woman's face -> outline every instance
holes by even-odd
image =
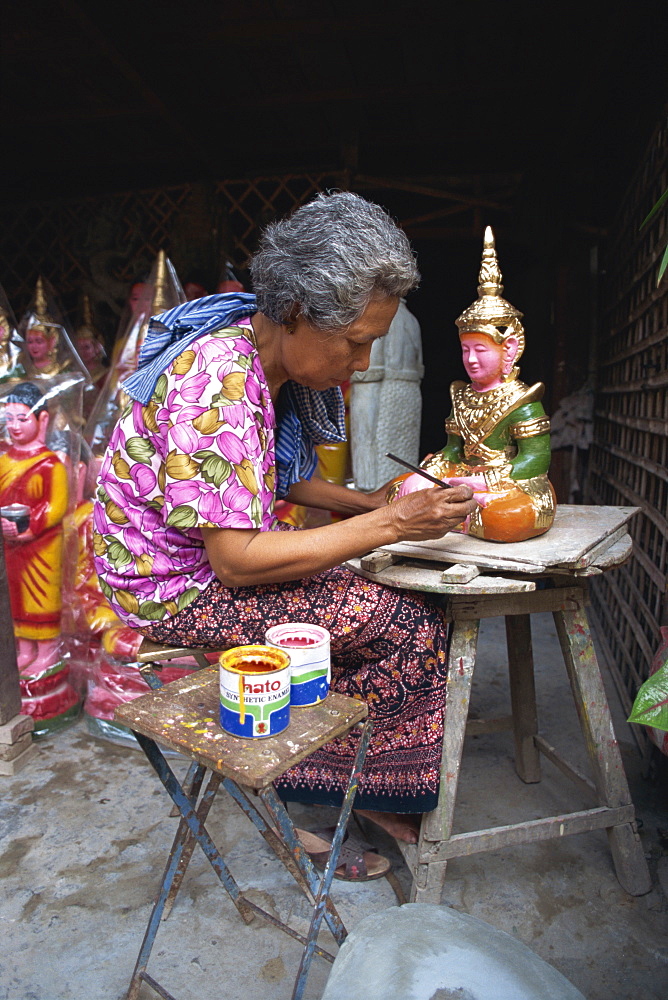
[[[371,300],[360,318],[350,325],[345,331],[329,332],[316,329],[300,316],[292,329],[283,327],[282,360],[283,367],[289,379],[317,390],[322,390],[343,384],[353,373],[366,371],[369,365],[371,349],[375,340],[386,335],[399,305],[399,297],[385,297]]]

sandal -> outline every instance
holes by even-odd
[[[356,836],[346,833],[339,855],[338,862],[334,877],[341,880],[353,882],[369,881],[386,876],[390,871],[391,865],[388,859],[378,854],[376,849]],[[335,828],[331,827],[325,830],[311,831],[295,828],[298,837],[313,863],[318,869],[323,870],[328,862]]]

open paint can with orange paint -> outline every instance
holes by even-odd
[[[220,723],[223,730],[234,736],[256,738],[276,735],[288,727],[290,720],[290,686],[291,680],[290,657],[284,650],[271,646],[258,644],[235,647],[221,654],[219,659],[220,671]]]

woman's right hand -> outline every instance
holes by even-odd
[[[413,541],[439,538],[459,525],[478,508],[478,503],[469,487],[464,484],[452,488],[444,489],[436,487],[423,489],[398,498],[387,507],[387,512],[392,516],[399,540],[409,540]]]

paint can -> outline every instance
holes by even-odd
[[[266,631],[265,640],[269,646],[276,646],[289,654],[291,663],[291,707],[304,707],[316,704],[326,698],[329,691],[331,676],[330,645],[330,633],[321,626],[298,622],[277,624]]]
[[[284,650],[260,644],[235,647],[221,654],[219,659],[220,669],[220,721],[222,729],[234,736],[256,738],[276,735],[288,727],[290,720],[290,657]]]

